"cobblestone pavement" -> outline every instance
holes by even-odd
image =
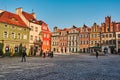
[[[120,80],[120,55],[116,55],[100,56],[97,60],[95,56],[85,55],[57,55],[53,58],[49,58],[31,57],[27,57],[27,62],[21,62],[20,63],[21,59],[20,57],[8,58],[0,58],[0,80]]]

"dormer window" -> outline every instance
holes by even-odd
[[[4,26],[7,28],[7,25]]]
[[[11,20],[15,21],[19,21],[15,18],[11,18]]]
[[[35,20],[33,19],[28,20],[31,22],[35,22]]]

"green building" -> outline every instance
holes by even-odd
[[[29,48],[28,50],[29,46],[29,34],[30,30],[27,26],[17,14],[16,16],[16,14],[5,11],[1,13],[0,14],[0,54],[1,54],[3,50],[3,54],[7,54],[11,56],[16,55],[22,54],[21,53],[22,49],[25,48],[26,48],[27,55],[29,55]]]

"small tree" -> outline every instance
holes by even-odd
[[[23,54],[22,53],[22,42],[19,46],[19,55]]]
[[[4,55],[3,54],[3,51],[4,43],[0,43],[0,56]]]

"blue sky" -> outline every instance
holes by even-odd
[[[60,28],[71,27],[74,25],[78,27],[80,27],[84,24],[89,25],[87,26],[92,26],[94,22],[95,22],[100,25],[105,20],[105,16],[112,16],[112,20],[115,21],[120,22],[120,0],[0,0],[0,9],[6,10],[11,12],[15,12],[15,9],[21,7],[22,7],[24,11],[31,13],[32,13],[32,10],[36,13],[37,17],[38,20],[42,20],[46,22],[49,26],[50,30],[52,31],[54,26],[56,26]]]

